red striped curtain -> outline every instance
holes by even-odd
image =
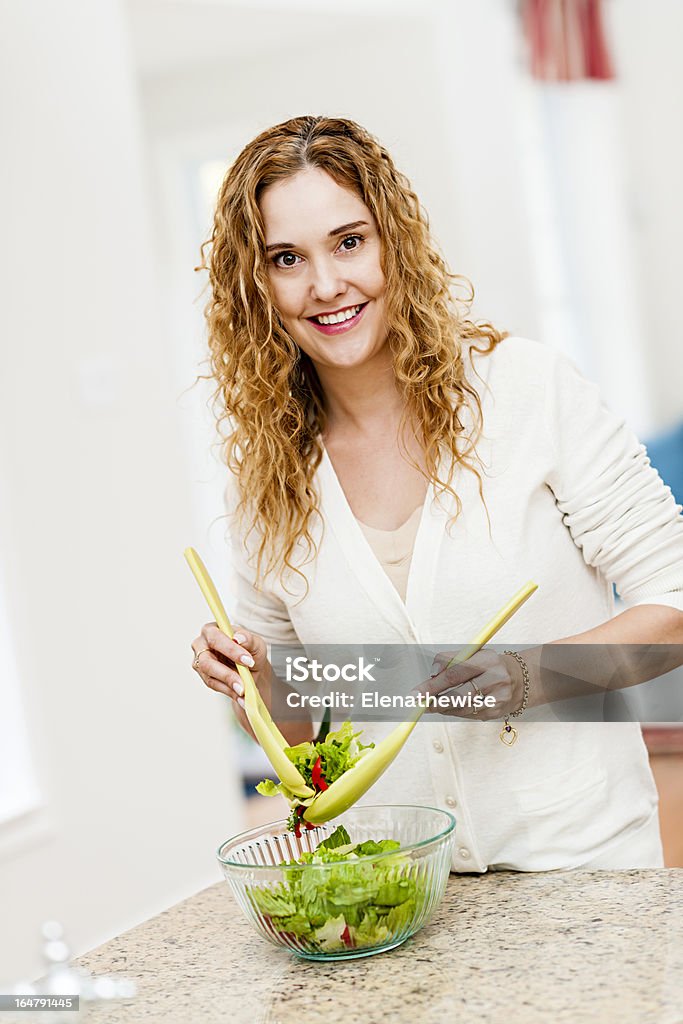
[[[521,15],[529,49],[532,75],[538,79],[549,81],[571,81],[583,79],[612,79],[614,75],[602,21],[601,0],[521,0]]]

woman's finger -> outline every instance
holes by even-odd
[[[222,661],[209,650],[204,650],[193,660],[193,667],[206,685],[235,699],[242,697],[244,692],[243,684],[236,670]]]
[[[446,710],[446,714],[451,714],[457,717],[478,719],[479,721],[500,719],[505,713],[509,704],[511,690],[509,678],[504,671],[499,668],[489,670],[471,679],[465,687],[458,689],[457,693],[470,698],[469,702]]]
[[[437,693],[443,690],[462,686],[474,677],[480,674],[481,670],[467,662],[446,667],[446,663],[440,667],[434,666],[432,670],[435,674],[431,678],[431,684],[430,688],[433,692]]]
[[[461,717],[473,717],[476,709],[479,719],[499,717],[498,705],[506,706],[509,700],[511,689],[510,678],[505,662],[495,652],[483,650],[466,661],[447,668],[448,659],[453,656],[452,652],[440,652],[434,659],[436,668],[441,667],[441,672],[416,688],[416,692],[438,696],[450,691],[456,691],[460,698],[466,698],[469,694],[471,699],[492,696],[496,700],[493,708],[464,703],[460,700],[459,705],[445,708],[445,713]]]
[[[193,655],[192,668],[197,671],[199,671],[202,660],[205,660],[212,653],[209,645],[203,636],[201,636],[194,639],[191,645]]]
[[[219,629],[216,623],[209,623],[202,629],[202,635],[207,645],[213,650],[221,654],[235,664],[240,663],[250,668],[255,667],[255,661],[252,655],[245,645],[248,641],[249,634],[239,627],[235,634],[242,642],[238,643],[231,639]]]
[[[207,687],[215,691],[223,694],[229,697],[232,701],[243,709],[245,706],[243,695],[243,686],[237,674],[232,670],[228,670],[231,674],[230,681],[225,681],[222,672],[220,676],[207,674],[201,676]],[[216,662],[220,669],[225,669],[220,662]]]
[[[256,637],[242,626],[236,626],[233,635],[233,643],[238,644],[239,651],[243,653],[239,656],[240,662],[250,668],[255,667],[255,661],[254,656],[257,652]]]
[[[460,666],[461,667],[467,666],[471,669],[481,672],[485,671],[498,663],[501,657],[495,653],[485,648],[483,648],[465,661],[455,663],[454,667]],[[432,676],[446,668],[452,660],[458,656],[459,651],[443,651],[438,653],[434,656],[432,670]]]
[[[463,669],[463,666],[456,666],[447,670],[442,670],[439,674],[423,681],[411,692],[438,695],[444,691],[457,688],[465,685],[472,677],[474,674]]]
[[[251,633],[241,626],[238,625],[234,627],[233,638],[234,642],[242,646],[248,650],[253,642],[253,637]]]

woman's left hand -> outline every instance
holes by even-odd
[[[427,708],[428,711],[477,721],[500,720],[518,708],[522,704],[524,685],[521,669],[514,658],[484,648],[464,662],[446,667],[457,652],[438,652],[434,658],[431,678],[416,688],[417,692],[438,696],[448,691],[466,697],[471,694],[471,705]]]

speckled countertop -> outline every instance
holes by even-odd
[[[500,1024],[612,1024],[683,1024],[683,869],[525,874],[450,875],[446,896],[430,925],[392,952],[362,959],[324,964],[299,960],[261,939],[242,916],[226,883],[219,883],[83,957],[78,962],[93,973],[116,972],[138,980],[139,996],[128,1004],[101,1004],[88,1012],[87,1024],[242,1024],[353,1024],[436,1024],[440,1022]]]

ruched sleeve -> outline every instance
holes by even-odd
[[[650,463],[646,450],[620,418],[608,410],[602,401],[597,386],[586,380],[568,358],[554,353],[551,380],[546,392],[546,423],[553,450],[552,469],[546,477],[564,521],[587,564],[598,569],[614,585],[626,605],[661,604],[683,611],[683,517],[674,497]]]

